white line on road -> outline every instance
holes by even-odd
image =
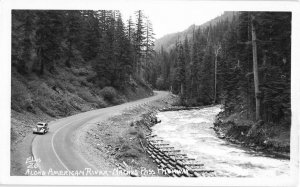
[[[55,136],[56,135],[58,131],[67,126],[73,123],[70,123],[61,127],[57,130],[55,132],[53,135],[51,140],[52,148],[57,158],[62,165],[66,170],[68,170],[69,173],[70,171],[67,167],[62,161],[55,150],[53,141]]]
[[[70,122],[72,123],[69,123],[63,126],[56,130],[52,137],[51,144],[52,144],[52,148],[54,152],[55,155],[64,168],[69,172],[71,171],[68,168],[63,162],[60,158],[55,150],[54,145],[54,138],[57,133],[62,129],[65,127],[66,127],[72,124],[74,122]],[[94,169],[96,169],[93,165],[89,163],[86,159],[79,154],[79,155],[81,158],[83,160],[91,167]],[[88,123],[85,123],[80,126],[82,126]],[[90,120],[86,122],[92,121]]]

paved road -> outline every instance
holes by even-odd
[[[155,91],[155,95],[151,97],[115,106],[91,111],[82,113],[54,121],[49,124],[50,130],[47,134],[43,135],[37,135],[34,139],[32,143],[32,150],[33,154],[36,159],[41,159],[39,166],[40,170],[45,171],[46,175],[49,171],[49,170],[56,171],[70,172],[78,170],[83,170],[88,167],[95,169],[102,169],[100,168],[96,168],[93,166],[83,157],[75,150],[74,142],[72,142],[72,137],[77,129],[82,126],[86,124],[98,121],[103,121],[107,119],[112,116],[119,114],[124,110],[128,108],[133,107],[149,102],[168,96],[169,92]]]

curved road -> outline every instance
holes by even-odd
[[[85,168],[100,169],[93,166],[75,150],[74,142],[72,142],[72,137],[74,132],[80,127],[86,124],[91,123],[100,122],[105,120],[112,116],[122,113],[123,110],[133,107],[156,100],[160,99],[168,95],[170,92],[155,91],[155,95],[150,97],[135,101],[115,106],[91,111],[82,113],[54,121],[49,124],[50,131],[44,135],[37,135],[34,139],[32,143],[32,152],[35,159],[41,159],[41,162],[39,164],[39,169],[47,174],[49,170],[56,171],[60,171],[67,172],[84,170]]]

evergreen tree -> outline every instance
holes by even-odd
[[[147,82],[150,82],[150,72],[153,67],[153,63],[154,45],[154,35],[151,21],[148,18],[146,21],[146,29],[145,46],[145,75],[144,75]]]
[[[54,70],[55,65],[55,61],[60,58],[61,54],[61,45],[63,29],[63,25],[62,20],[63,12],[59,11],[48,11],[40,10],[42,11],[37,11],[36,14],[38,17],[36,25],[37,28],[36,33],[36,37],[37,53],[39,61],[39,74],[43,76],[45,67],[48,67],[49,72],[53,72]]]
[[[67,10],[69,11],[65,11],[66,22],[65,24],[66,28],[67,46],[67,59],[65,63],[67,67],[71,67],[71,62],[70,62],[74,55],[73,54],[73,48],[72,50],[73,45],[76,45],[76,47],[79,47],[80,44],[79,43],[82,38],[82,34],[81,34],[83,29],[82,26],[82,20],[81,12],[76,10]]]
[[[136,68],[136,72],[139,77],[142,78],[143,59],[144,55],[145,47],[145,42],[144,44],[145,38],[145,32],[144,19],[144,15],[142,11],[140,10],[139,10],[135,12],[136,16],[136,27],[134,37],[135,55]]]
[[[227,19],[205,28],[194,30],[190,45],[186,38],[182,46],[182,41],[177,39],[175,47],[168,52],[158,53],[156,58],[158,61],[157,66],[164,67],[156,76],[158,81],[167,83],[167,77],[170,81],[164,88],[172,87],[172,92],[180,95],[183,102],[189,104],[203,104],[220,103],[224,104],[226,116],[237,112],[243,119],[257,120],[261,120],[274,123],[290,124],[290,78],[291,14],[287,12],[240,12],[231,18],[231,20]],[[169,71],[171,76],[166,76]]]
[[[93,59],[97,56],[100,46],[100,39],[101,35],[100,33],[102,28],[100,26],[99,20],[98,16],[99,16],[97,12],[88,10],[84,10],[86,11],[83,11],[83,21],[82,23],[83,25],[81,46],[82,47],[78,49],[81,51],[84,60],[89,61]]]

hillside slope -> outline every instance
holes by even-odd
[[[108,87],[100,88],[89,81],[89,76],[94,73],[90,66],[82,66],[78,65],[69,69],[61,67],[56,74],[47,73],[41,77],[34,74],[24,76],[19,73],[12,67],[11,94],[11,104],[12,142],[14,142],[25,136],[28,131],[31,132],[31,128],[37,121],[44,120],[48,121],[55,118],[65,117],[70,115],[95,109],[102,108],[149,96],[153,94],[151,89],[146,85],[132,80],[130,86],[125,90],[119,91],[112,87]]]
[[[11,84],[11,134],[12,144],[25,137],[37,121],[45,121],[95,109],[106,107],[149,96],[153,94],[152,90],[149,85],[145,83],[140,65],[141,59],[135,57],[137,52],[133,48],[132,39],[127,37],[122,19],[118,11],[104,11],[72,10],[68,11],[60,10],[12,10]],[[104,18],[108,20],[105,24],[101,22]]]
[[[207,27],[216,25],[219,22],[227,19],[230,21],[235,13],[237,12],[225,11],[222,15],[215,18],[201,25],[192,25],[185,30],[181,32],[173,33],[166,35],[160,38],[155,41],[155,50],[157,51],[161,49],[162,46],[166,51],[168,51],[175,46],[176,40],[178,39],[183,42],[186,36],[188,39],[192,38],[194,28],[196,30],[200,28],[204,29],[205,28]]]
[[[119,91],[112,87],[107,87],[101,88],[91,83],[89,77],[93,72],[90,66],[82,66],[78,65],[71,68],[59,68],[56,74],[46,73],[41,77],[33,74],[23,76],[12,67],[11,93],[11,175],[24,175],[23,169],[26,159],[32,156],[30,145],[33,138],[32,129],[38,121],[44,121],[49,122],[67,116],[95,109],[102,108],[153,95],[152,90],[146,85],[133,79],[130,85],[124,91]]]

